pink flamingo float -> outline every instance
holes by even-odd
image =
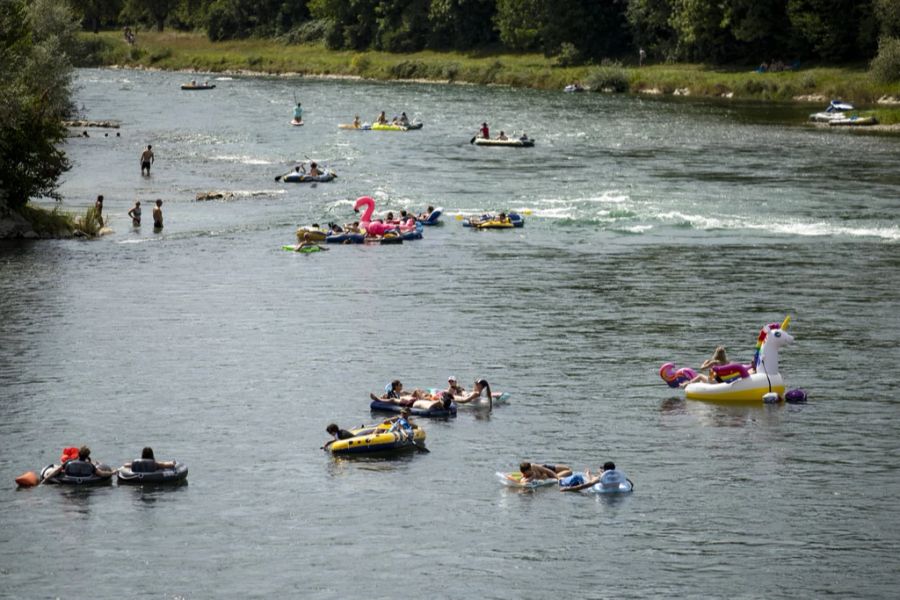
[[[394,223],[385,223],[377,221],[372,221],[375,205],[374,199],[368,196],[364,196],[357,199],[354,205],[353,210],[358,213],[361,207],[366,207],[360,220],[360,228],[364,229],[368,235],[375,236],[384,236],[386,233],[397,230],[401,233],[412,232],[416,230],[416,225],[415,220],[411,218],[406,221],[398,224]]]

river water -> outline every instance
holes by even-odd
[[[79,71],[77,100],[87,118],[121,120],[120,138],[96,129],[66,146],[74,166],[63,181],[64,209],[81,211],[101,192],[114,233],[94,241],[42,241],[0,247],[0,520],[0,596],[14,598],[481,597],[703,598],[896,597],[900,546],[897,377],[900,285],[900,139],[800,126],[809,109],[459,86],[251,77],[223,78],[211,92],[181,92],[184,74],[106,70]],[[431,451],[391,460],[335,460],[320,450],[330,421],[349,427],[372,421],[366,396],[397,376],[411,386],[442,386],[451,373],[467,384],[481,375],[512,398],[489,414],[469,410],[448,421],[423,421]],[[780,357],[787,385],[809,391],[808,405],[729,407],[684,400],[660,381],[657,367],[668,360],[695,367],[722,343],[734,360],[750,358],[760,326],[789,314],[796,341]],[[95,458],[121,465],[147,445],[190,466],[189,485],[172,490],[14,488],[13,477],[57,460],[62,446],[90,444]],[[425,239],[397,246],[342,246],[310,256],[282,252],[298,224],[352,221],[353,198],[374,195],[380,210],[445,208],[444,226],[426,229]],[[636,482],[635,494],[615,499],[545,490],[522,493],[500,486],[494,474],[531,459],[594,468],[612,459]],[[335,124],[382,111],[419,116],[425,129],[406,133],[342,131]],[[511,209],[529,214],[521,231],[477,232],[462,228],[455,215]],[[468,144],[483,119],[496,131],[525,131],[538,141],[533,149],[491,149]],[[336,169],[337,181],[312,187],[273,181],[306,156]],[[151,178],[140,177],[138,156],[147,143],[157,152]],[[149,211],[154,198],[164,199],[165,230],[153,233]],[[125,213],[137,198],[144,206],[144,226],[134,229]],[[288,126],[294,99],[304,102],[306,126]],[[198,203],[193,196],[202,191],[233,192],[231,199]]]

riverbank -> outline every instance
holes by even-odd
[[[327,50],[320,44],[287,45],[272,39],[255,39],[213,43],[202,34],[173,32],[141,32],[134,47],[126,44],[118,31],[82,35],[94,47],[91,60],[94,65],[220,73],[248,73],[294,76],[356,77],[378,80],[414,80],[453,83],[490,84],[541,89],[561,89],[567,84],[579,82],[596,91],[750,100],[807,102],[819,106],[833,98],[841,98],[877,111],[881,123],[900,123],[900,83],[880,84],[870,79],[865,65],[837,66],[801,66],[793,70],[760,74],[744,67],[727,68],[693,64],[625,65],[562,67],[540,54],[501,54],[486,52],[445,52],[425,51],[408,54],[393,54],[375,51],[359,52]]]
[[[12,210],[4,206],[0,208],[0,240],[25,239],[53,239],[74,237],[75,232],[75,218],[70,214],[60,211],[58,207],[50,210],[33,205],[29,203],[17,210]]]

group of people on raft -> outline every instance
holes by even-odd
[[[489,127],[487,123],[483,122],[481,127],[479,129],[478,135],[484,139],[491,139]],[[502,129],[496,138],[496,140],[507,141],[511,139]],[[525,141],[529,139],[526,133],[523,132],[521,136],[518,139]]]
[[[583,490],[591,487],[603,480],[628,481],[623,472],[617,470],[615,463],[607,460],[596,474],[592,475],[590,469],[586,469],[582,472],[574,472],[571,467],[561,464],[542,464],[527,462],[520,462],[519,469],[522,476],[519,482],[524,483],[540,480],[557,480],[560,492],[570,492]]]
[[[408,392],[404,391],[402,382],[398,379],[392,381],[381,396],[370,394],[371,400],[394,404],[408,408],[414,408],[424,410],[448,410],[453,402],[460,404],[466,404],[484,398],[491,400],[492,396],[490,385],[486,379],[480,378],[475,381],[472,392],[467,392],[458,382],[455,376],[449,376],[448,381],[448,388],[441,390],[430,391],[418,388]]]

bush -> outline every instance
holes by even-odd
[[[872,76],[876,81],[884,83],[891,83],[896,81],[900,81],[900,38],[885,38],[880,41],[878,53],[874,59],[870,62],[870,72]]]
[[[74,228],[73,218],[71,214],[61,211],[59,206],[54,207],[52,211],[41,208],[27,203],[19,212],[31,225],[34,231],[43,237],[62,237],[71,234]]]
[[[620,63],[613,63],[607,65],[601,66],[593,70],[588,76],[586,81],[591,90],[597,92],[606,91],[610,91],[618,93],[624,93],[628,92],[630,86],[627,73]]]
[[[371,65],[371,60],[368,55],[362,53],[358,53],[351,58],[350,67],[353,72],[358,75],[362,75],[366,73]]]
[[[100,219],[94,206],[90,206],[83,216],[76,217],[74,220],[74,229],[77,235],[82,235],[86,237],[97,237],[101,229],[105,226],[105,222]]]
[[[171,49],[167,47],[154,52],[150,54],[148,58],[151,63],[154,63],[171,57],[173,53]]]
[[[576,66],[584,63],[584,58],[582,54],[575,45],[569,42],[563,42],[560,47],[555,60],[556,66],[563,67]]]
[[[391,66],[389,69],[389,73],[392,78],[399,79],[411,79],[419,77],[425,77],[427,70],[424,64],[419,61],[403,61]]]
[[[317,19],[304,22],[302,25],[294,28],[286,34],[281,37],[282,43],[291,44],[298,44],[315,43],[325,40],[327,34],[330,26],[330,22],[323,19]]]

